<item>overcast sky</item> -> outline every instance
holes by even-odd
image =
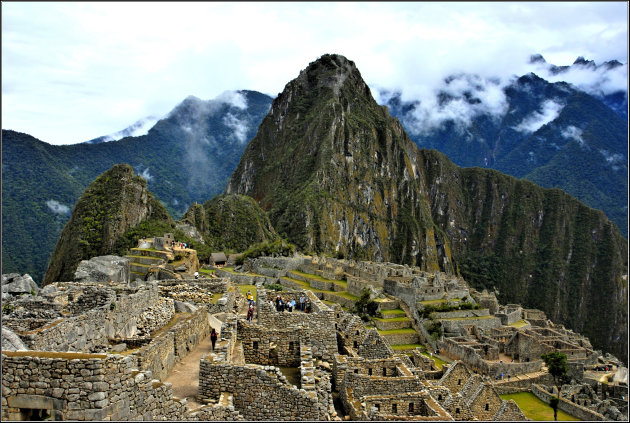
[[[326,53],[339,53],[354,61],[374,93],[376,88],[402,89],[407,97],[436,88],[449,73],[469,72],[506,78],[533,70],[527,63],[531,54],[539,53],[554,65],[570,65],[579,55],[599,63],[614,59],[627,64],[628,2],[576,2],[432,3],[418,2],[331,3],[321,2],[271,3],[183,3],[145,2],[85,3],[81,2],[49,3],[2,2],[2,128],[25,132],[51,144],[71,144],[113,133],[148,115],[163,116],[190,94],[209,101],[227,90],[251,89],[275,96],[311,62]],[[627,88],[627,65],[620,83]]]

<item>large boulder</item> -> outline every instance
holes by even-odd
[[[38,293],[40,288],[38,286],[33,280],[30,275],[26,274],[21,276],[18,274],[6,274],[2,276],[2,293],[6,293],[14,295]]]
[[[27,346],[23,342],[18,335],[9,329],[3,326],[1,329],[1,339],[2,337],[1,346],[2,350],[7,351],[17,351],[28,350]]]
[[[84,260],[80,262],[75,273],[74,280],[78,282],[107,282],[109,281],[128,284],[130,279],[130,267],[128,258],[110,255],[94,257],[89,260]]]

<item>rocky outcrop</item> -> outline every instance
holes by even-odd
[[[255,138],[250,142],[226,188],[228,194],[243,194],[253,197],[268,214],[276,231],[305,252],[325,252],[361,260],[382,260],[415,265],[424,270],[460,274],[477,289],[495,288],[502,303],[521,303],[528,307],[541,309],[554,320],[588,336],[596,347],[611,351],[627,362],[627,242],[602,212],[591,209],[558,189],[543,189],[532,183],[486,169],[457,167],[442,154],[433,150],[420,150],[410,140],[398,121],[391,117],[386,108],[377,105],[354,63],[339,55],[324,55],[301,72],[274,101]]]
[[[106,282],[111,281],[117,283],[129,283],[130,277],[130,272],[129,259],[122,257],[111,255],[103,256],[94,257],[89,260],[84,260],[80,262],[75,273],[74,281],[81,282]]]
[[[2,340],[1,343],[1,347],[3,351],[23,351],[28,350],[27,346],[23,342],[19,336],[9,329],[3,326],[1,329],[1,336]]]
[[[154,198],[146,186],[146,180],[139,176],[135,175],[131,166],[121,164],[113,167],[99,176],[85,191],[79,199],[68,222],[63,230],[51,257],[44,281],[44,285],[57,281],[68,281],[74,279],[74,274],[80,261],[112,253],[117,250],[117,243],[126,231],[136,227],[141,223],[149,220],[173,223],[162,204]]]
[[[38,286],[28,274],[20,275],[16,273],[2,274],[2,285],[1,289],[3,294],[6,293],[13,295],[30,294],[37,294],[40,289]]]

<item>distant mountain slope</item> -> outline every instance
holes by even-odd
[[[128,230],[147,220],[155,220],[173,223],[163,205],[147,190],[145,180],[134,173],[129,165],[120,164],[113,167],[98,177],[86,189],[77,202],[70,219],[63,229],[54,249],[42,285],[58,281],[71,281],[80,261],[89,259],[96,256],[113,254],[118,240]]]
[[[166,117],[155,124],[146,135],[93,144],[50,145],[25,134],[2,129],[2,250],[3,272],[29,273],[37,282],[41,281],[55,243],[77,200],[85,188],[100,174],[118,163],[128,163],[147,180],[148,187],[163,204],[174,218],[180,218],[193,202],[203,202],[221,192],[248,142],[255,134],[259,123],[268,111],[272,100],[269,96],[253,91],[226,92],[215,100],[203,101],[194,97],[187,98]]]
[[[544,187],[562,189],[591,207],[602,210],[617,224],[622,234],[627,237],[628,227],[627,191],[628,187],[628,121],[605,103],[603,98],[597,98],[565,82],[550,83],[534,74],[523,75],[501,89],[498,83],[482,80],[478,77],[463,74],[447,78],[443,92],[438,94],[437,112],[429,112],[420,101],[403,101],[401,92],[382,92],[381,96],[393,115],[399,118],[413,141],[421,148],[436,148],[460,166],[493,168],[514,176],[531,180]],[[442,119],[437,123],[430,118],[435,115]]]
[[[607,349],[627,361],[627,294],[628,244],[602,212],[590,208],[559,189],[544,189],[529,181],[521,180],[492,169],[460,168],[437,150],[419,149],[406,134],[398,120],[376,103],[354,63],[339,55],[323,55],[300,73],[273,102],[272,108],[244,153],[226,188],[226,193],[250,195],[266,210],[276,231],[303,251],[341,255],[354,259],[382,260],[415,265],[426,270],[460,274],[475,287],[497,288],[502,303],[514,302],[544,310],[551,318],[587,335],[596,347]]]

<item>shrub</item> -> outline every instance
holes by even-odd
[[[264,284],[264,287],[269,290],[280,291],[284,290],[283,289],[283,286],[279,284],[274,284],[270,283],[268,284]]]

